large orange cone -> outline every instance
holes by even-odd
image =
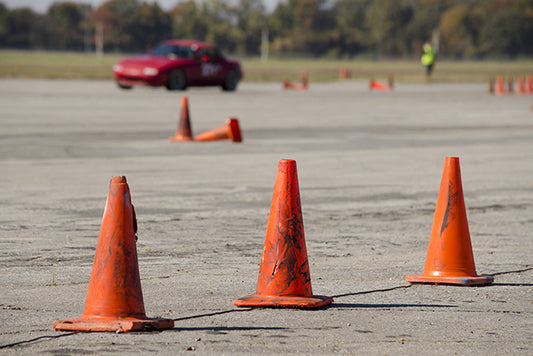
[[[495,95],[500,96],[504,94],[504,80],[503,76],[498,76],[497,79],[495,91]]]
[[[331,304],[333,299],[329,297],[313,295],[308,261],[307,256],[296,165],[295,160],[280,160],[274,190],[257,285],[256,293],[236,300],[234,304],[239,307],[283,307],[306,308],[319,308]]]
[[[446,157],[443,174],[435,212],[432,230],[423,273],[418,275],[412,275],[405,277],[409,283],[425,283],[471,285],[480,285],[493,283],[493,276],[478,276],[476,272],[469,231],[464,201],[459,163],[459,157]]]
[[[146,317],[139,274],[136,246],[136,233],[137,227],[135,213],[131,200],[126,177],[112,177],[100,232],[83,315],[77,319],[56,320],[52,326],[57,330],[104,331],[114,331],[119,332],[168,329],[173,327],[174,321],[170,319],[151,319]]]
[[[219,127],[203,133],[196,136],[194,141],[204,141],[219,140],[230,139],[234,142],[242,142],[242,138],[239,124],[238,119],[234,118],[228,118],[225,124]]]
[[[174,137],[169,137],[169,141],[173,142],[182,141],[193,141],[192,132],[189,116],[188,103],[188,99],[185,95],[182,99],[180,122],[179,120],[178,128]]]

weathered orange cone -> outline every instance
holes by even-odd
[[[533,77],[530,75],[529,74],[526,78],[526,82],[525,86],[524,91],[526,94],[531,94],[533,91]]]
[[[331,304],[334,300],[329,297],[313,295],[306,248],[300,198],[296,164],[294,160],[284,160],[279,161],[278,169],[267,228],[256,293],[236,300],[234,304],[239,307],[283,307],[306,308],[319,308]]]
[[[182,99],[180,120],[178,126],[178,128],[174,137],[169,137],[169,141],[173,142],[182,141],[193,141],[191,126],[189,116],[188,99],[185,95]]]
[[[139,274],[136,246],[136,234],[137,226],[134,208],[132,204],[126,178],[117,176],[111,179],[110,187],[101,227],[83,315],[77,319],[56,320],[52,326],[57,330],[104,331],[114,331],[119,332],[168,329],[173,327],[174,321],[170,319],[151,319],[146,317]]]
[[[217,140],[230,139],[234,142],[242,142],[242,138],[240,129],[238,119],[234,118],[228,118],[225,124],[219,127],[203,133],[196,136],[194,141],[206,141]]]
[[[370,80],[369,89],[372,90],[386,91],[390,90],[389,86],[386,85],[378,82],[373,79]]]
[[[503,76],[498,76],[495,90],[495,95],[496,95],[500,96],[504,94],[504,80]]]
[[[477,276],[475,267],[463,194],[459,162],[459,157],[446,157],[434,218],[432,230],[423,273],[416,275],[410,275],[405,278],[411,283],[428,283],[443,284],[476,285],[489,284],[493,282],[493,276]]]
[[[517,84],[515,94],[518,95],[523,95],[524,93],[524,78],[522,77],[518,77],[517,80]]]

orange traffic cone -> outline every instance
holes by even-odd
[[[394,86],[394,77],[392,73],[389,73],[388,76],[388,86],[390,90],[392,90]]]
[[[463,195],[459,161],[459,157],[446,157],[442,179],[434,217],[433,225],[423,273],[416,275],[410,275],[405,278],[411,283],[425,283],[471,285],[478,285],[489,284],[493,282],[493,276],[478,276],[476,272],[469,231]]]
[[[139,274],[136,246],[136,234],[137,226],[134,208],[132,204],[126,178],[117,176],[111,179],[108,197],[101,227],[83,315],[77,319],[56,320],[52,326],[57,330],[104,331],[115,331],[119,332],[168,329],[173,327],[174,321],[170,319],[151,319],[146,317]]]
[[[188,99],[185,95],[182,99],[180,122],[179,120],[178,128],[174,137],[169,137],[169,141],[173,142],[182,141],[193,141],[191,126],[189,116]]]
[[[522,77],[518,77],[517,79],[516,94],[517,95],[523,95],[524,93],[524,78]]]
[[[510,94],[512,94],[514,92],[513,87],[513,79],[512,77],[508,77],[507,84],[508,84],[508,88],[507,92]]]
[[[233,142],[242,142],[242,138],[240,129],[238,119],[234,118],[228,118],[225,124],[219,127],[203,133],[196,136],[194,140],[197,141],[223,140],[224,139],[232,139]]]
[[[301,76],[301,83],[300,85],[296,84],[293,83],[288,80],[284,80],[283,85],[284,89],[289,89],[299,91],[303,91],[307,90],[308,86],[308,79],[307,72],[303,72]]]
[[[303,71],[301,77],[301,89],[303,90],[307,90],[308,86],[308,76],[307,72]]]
[[[503,76],[498,76],[495,90],[495,95],[499,96],[503,95],[504,91],[504,81]]]
[[[525,86],[524,91],[526,94],[531,94],[533,91],[533,77],[530,75],[529,74],[526,78],[526,82]]]
[[[373,79],[370,80],[369,89],[372,90],[386,91],[390,90],[389,86],[383,84],[378,82]]]
[[[256,293],[235,300],[234,304],[239,307],[284,307],[307,308],[319,308],[331,304],[334,300],[327,296],[313,296],[306,248],[296,165],[295,160],[280,160],[274,190],[259,274]]]
[[[339,79],[344,80],[351,79],[351,71],[348,69],[344,67],[340,69],[339,75]]]

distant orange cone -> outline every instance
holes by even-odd
[[[443,174],[435,212],[432,230],[423,273],[418,275],[410,275],[405,278],[411,283],[424,283],[470,285],[478,285],[489,284],[493,282],[493,276],[478,276],[476,273],[463,194],[459,161],[459,157],[446,157]]]
[[[112,177],[96,250],[83,316],[77,319],[56,320],[52,326],[57,330],[104,331],[138,331],[168,329],[173,327],[174,321],[170,319],[151,319],[146,317],[139,274],[136,246],[136,234],[137,226],[134,208],[131,202],[130,193],[125,177]]]
[[[523,95],[524,93],[524,78],[522,77],[518,77],[517,79],[516,92],[515,90],[516,95]]]
[[[392,90],[394,86],[394,77],[393,73],[389,73],[388,76],[388,86],[390,90]]]
[[[533,77],[530,75],[529,74],[526,78],[526,82],[524,90],[525,94],[529,94],[533,93]]]
[[[495,91],[495,95],[500,96],[504,94],[504,80],[503,76],[498,76],[497,79]]]
[[[378,82],[373,79],[370,80],[369,89],[372,90],[385,91],[389,91],[390,89],[390,87],[384,84]]]
[[[203,133],[196,136],[194,140],[197,141],[204,141],[219,140],[230,139],[234,142],[242,142],[242,137],[239,124],[238,119],[234,118],[228,118],[225,124],[219,127]]]
[[[169,137],[169,141],[173,142],[182,141],[193,141],[191,126],[189,116],[188,99],[185,95],[182,99],[180,120],[178,126],[178,128],[174,137]]]
[[[300,85],[296,84],[293,83],[288,80],[284,80],[283,85],[284,89],[289,89],[299,91],[303,91],[307,90],[308,86],[308,77],[307,72],[303,72],[301,76],[301,83]]]
[[[329,297],[313,295],[308,261],[307,256],[302,215],[296,164],[294,160],[284,160],[279,161],[278,169],[267,228],[256,293],[235,300],[234,304],[239,307],[283,307],[306,308],[319,308],[331,304],[334,300]]]
[[[351,79],[351,71],[345,67],[344,67],[340,69],[339,74],[339,79],[344,80]]]

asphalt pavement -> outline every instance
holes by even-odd
[[[234,94],[215,88],[192,88],[181,93],[152,88],[119,89],[110,81],[31,80],[0,79],[0,354],[238,354],[519,355],[533,355],[533,110],[533,96],[489,95],[485,84],[397,84],[392,92],[370,91],[365,81],[313,82],[311,77],[308,91],[284,91],[280,83],[242,83]],[[138,261],[146,315],[175,319],[174,329],[160,332],[103,333],[56,332],[52,327],[54,320],[82,316],[110,178],[126,175],[138,221]],[[236,308],[232,301],[255,291],[279,159],[294,159],[297,163],[304,227],[313,293],[335,298],[332,305],[318,310]],[[409,285],[404,276],[423,271],[444,162],[446,156],[459,156],[465,202],[477,274],[495,276],[490,286]],[[229,116],[239,119],[244,142],[168,142],[177,129],[182,96],[188,96],[191,125],[194,135],[221,126]]]

